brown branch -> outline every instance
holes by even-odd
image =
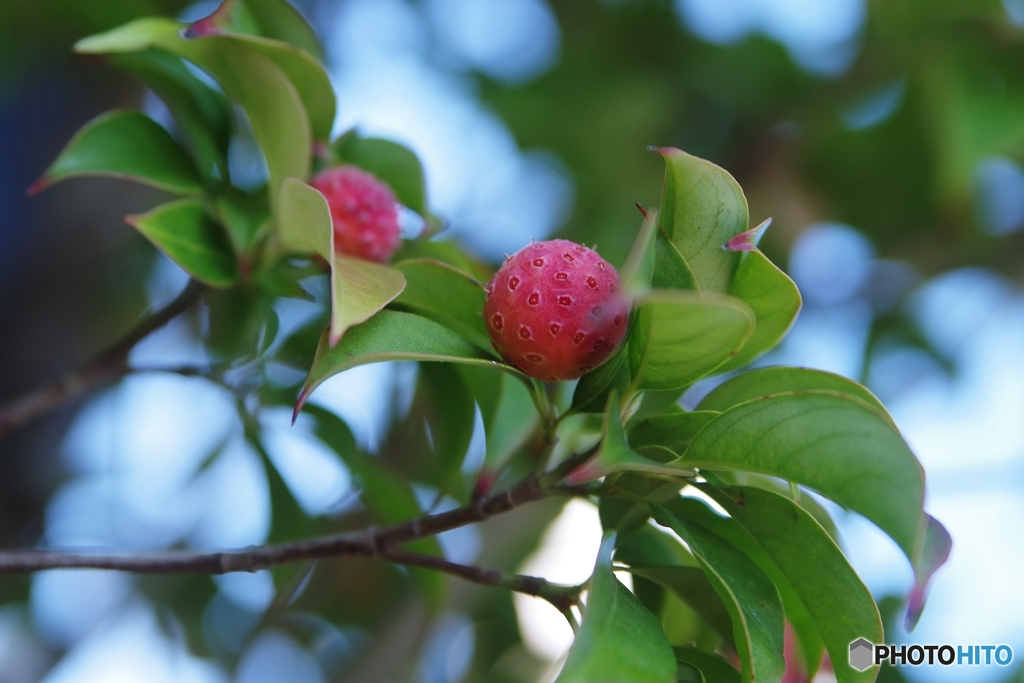
[[[573,456],[542,477],[531,477],[508,491],[447,512],[429,515],[388,527],[255,547],[243,550],[207,553],[182,552],[130,555],[104,555],[85,552],[78,553],[42,550],[20,550],[0,551],[0,574],[13,574],[63,568],[93,568],[152,574],[192,573],[217,574],[240,571],[253,571],[283,564],[341,556],[388,557],[402,544],[482,521],[530,502],[557,495],[584,495],[587,489],[559,485],[565,475],[593,455],[596,448]]]
[[[342,542],[336,538],[331,544],[331,553],[325,553],[326,545],[308,543],[305,554],[298,544],[259,547],[248,551],[199,554],[191,553],[126,556],[75,554],[45,551],[26,551],[0,552],[0,573],[17,573],[59,568],[84,568],[117,570],[135,573],[177,574],[186,573],[219,574],[238,571],[254,571],[284,563],[328,557],[353,556],[384,559],[401,565],[421,567],[447,573],[478,584],[505,588],[546,599],[561,610],[576,603],[582,587],[553,584],[539,577],[512,574],[454,563],[441,558],[407,551],[399,548],[384,548],[376,551],[368,541]]]
[[[586,451],[572,456],[561,463],[551,471],[539,477],[530,477],[512,489],[447,512],[422,517],[379,530],[373,535],[380,547],[397,545],[426,536],[431,536],[456,528],[483,521],[495,515],[503,513],[530,502],[553,495],[575,495],[586,493],[585,489],[558,486],[565,476],[591,458],[598,451],[596,445]]]
[[[144,338],[190,308],[198,299],[204,287],[193,279],[176,298],[166,306],[145,318],[116,343],[84,365],[60,378],[52,384],[35,389],[0,408],[0,437],[21,428],[63,403],[79,396],[101,384],[119,378],[128,372],[127,357],[132,348]]]
[[[254,571],[286,563],[332,556],[373,556],[372,546],[365,540],[327,537],[308,541],[262,546],[245,550],[208,553],[176,552],[130,555],[110,555],[38,550],[0,551],[0,574],[16,574],[52,569],[102,569],[144,574],[219,574],[240,571]]]
[[[477,522],[551,495],[581,495],[585,489],[557,485],[566,473],[593,453],[589,453],[570,459],[541,479],[532,477],[513,489],[475,504],[378,530],[371,528],[358,534],[344,534],[256,547],[245,550],[207,553],[173,552],[133,555],[111,555],[40,550],[0,551],[0,574],[16,574],[55,569],[102,569],[144,574],[218,574],[265,569],[282,564],[346,556],[384,559],[401,565],[421,567],[447,573],[478,584],[500,587],[543,598],[563,612],[578,602],[582,587],[553,584],[540,577],[512,574],[454,563],[441,558],[408,551],[396,545]]]
[[[570,586],[551,583],[540,577],[507,573],[495,570],[489,570],[474,566],[457,564],[437,557],[415,553],[399,549],[386,549],[381,557],[401,565],[422,567],[439,571],[453,575],[474,583],[495,587],[503,587],[513,591],[544,598],[562,612],[578,602],[583,586]]]

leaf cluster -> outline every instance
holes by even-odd
[[[585,600],[566,611],[583,620],[559,681],[779,681],[790,664],[812,676],[827,653],[841,683],[875,680],[875,669],[859,673],[847,664],[847,645],[857,637],[884,642],[877,606],[844,554],[820,495],[873,521],[899,545],[918,577],[907,617],[912,624],[920,614],[928,580],[949,553],[949,536],[924,510],[925,480],[920,465],[879,401],[865,387],[835,375],[801,368],[765,367],[735,374],[781,341],[802,307],[798,288],[756,245],[767,223],[750,228],[745,193],[729,172],[675,148],[661,148],[665,177],[660,208],[648,211],[620,275],[633,307],[627,340],[611,359],[573,384],[543,386],[496,357],[480,316],[489,270],[453,242],[431,238],[441,224],[429,211],[421,166],[414,153],[392,141],[362,137],[354,130],[330,140],[336,104],[311,29],[284,0],[226,0],[214,14],[189,26],[161,18],[143,19],[78,42],[79,52],[106,54],[157,92],[175,118],[173,134],[138,110],[115,111],[95,119],[73,138],[34,189],[78,175],[107,175],[140,181],[179,197],[127,222],[207,288],[208,344],[225,365],[210,377],[237,392],[240,417],[267,470],[274,512],[273,540],[307,536],[323,526],[300,511],[262,442],[260,410],[289,403],[313,421],[315,436],[338,455],[356,478],[367,518],[386,525],[419,516],[416,488],[465,503],[545,472],[583,451],[594,455],[555,484],[575,487],[597,502],[606,533]],[[371,263],[336,252],[327,200],[307,182],[316,169],[340,163],[358,165],[389,184],[401,202],[424,220],[423,235],[406,241],[390,266]],[[305,402],[324,381],[355,366],[386,361],[418,362],[413,402],[406,416],[398,414],[387,451],[407,454],[391,460],[362,452],[339,417]],[[266,160],[267,182],[251,192],[233,185],[226,154],[242,112]],[[312,298],[319,311],[311,323],[282,335],[275,307],[282,298]],[[730,374],[689,412],[679,400],[698,380]],[[436,607],[444,591],[436,575],[419,568],[412,573],[418,591]],[[478,413],[484,426],[485,456],[479,468],[464,463]],[[337,618],[371,623],[373,607],[356,599],[333,610]],[[785,624],[795,631],[801,661],[784,661]],[[436,538],[408,545],[419,554],[441,555]],[[615,571],[632,573],[634,593],[613,577]],[[381,574],[380,582],[399,584],[402,577]],[[281,574],[282,586],[305,581]]]

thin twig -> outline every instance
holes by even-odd
[[[132,348],[144,338],[190,308],[198,299],[204,287],[193,279],[176,298],[166,306],[145,318],[116,343],[81,367],[65,375],[52,384],[35,389],[0,408],[0,437],[25,426],[66,401],[73,399],[104,383],[118,378],[129,372],[127,357]]]
[[[544,475],[537,477],[530,477],[512,489],[447,512],[422,517],[379,530],[374,535],[381,545],[398,545],[427,536],[431,536],[476,522],[481,522],[495,515],[503,513],[530,502],[554,495],[585,495],[587,490],[560,486],[563,479],[571,472],[591,458],[597,451],[598,445],[586,451],[572,456]]]
[[[0,553],[0,572],[9,573],[58,568],[85,568],[118,570],[139,573],[175,574],[186,573],[220,574],[237,571],[253,571],[282,563],[327,556],[320,553],[320,547],[312,545],[304,558],[295,547],[268,546],[241,552],[198,554],[188,553],[130,556],[77,555],[44,551],[23,551]],[[365,542],[335,543],[329,556],[376,557],[406,566],[416,566],[443,572],[478,584],[500,587],[546,599],[560,610],[566,609],[578,600],[582,587],[553,584],[539,577],[512,574],[455,563],[437,557],[411,552],[398,548],[386,548],[377,553]]]
[[[109,555],[41,550],[22,550],[0,551],[0,574],[14,574],[61,568],[93,568],[152,574],[194,573],[215,574],[242,571],[254,571],[288,563],[342,556],[386,557],[402,544],[482,521],[520,506],[549,496],[585,494],[586,489],[560,486],[561,479],[570,471],[594,454],[592,449],[567,460],[541,478],[532,477],[510,490],[447,512],[428,515],[389,527],[261,546],[243,550],[207,553],[178,552],[132,555]]]
[[[508,574],[500,571],[484,569],[476,566],[458,564],[437,557],[415,553],[399,549],[386,549],[380,557],[398,564],[421,567],[441,571],[474,583],[490,586],[506,588],[513,591],[543,598],[562,611],[577,603],[583,586],[572,586],[553,584],[542,578],[528,575]]]

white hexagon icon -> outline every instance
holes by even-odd
[[[864,671],[873,665],[873,654],[874,648],[873,644],[864,638],[859,638],[850,644],[849,655],[849,662],[851,666],[858,671]]]

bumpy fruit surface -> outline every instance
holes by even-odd
[[[397,203],[394,195],[388,186],[371,174],[353,166],[342,166],[323,171],[312,179],[311,184],[325,196],[331,212],[336,250],[345,254],[380,263],[386,263],[400,244],[400,232]]]
[[[606,361],[621,344],[628,325],[628,304],[619,294],[619,278],[615,269],[590,248],[561,239],[531,244],[514,255],[503,264],[488,285],[484,312],[487,329],[493,344],[503,358],[529,376],[546,381],[557,381],[577,378]]]

